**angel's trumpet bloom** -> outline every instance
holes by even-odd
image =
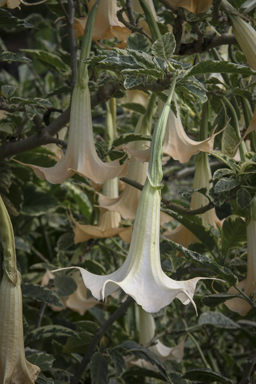
[[[144,106],[147,104],[148,100],[149,99],[147,94],[142,91],[138,90],[127,90],[125,96],[120,99],[120,103],[122,104],[131,103],[136,103]]]
[[[255,295],[256,269],[256,214],[256,197],[254,197],[250,208],[250,220],[247,226],[247,278],[241,281],[236,285],[248,296],[254,293],[253,297],[255,300]],[[238,312],[241,316],[245,316],[249,312],[252,307],[248,302],[243,299],[239,298],[233,298],[233,299],[226,301],[225,304],[229,309],[235,312]],[[232,286],[228,291],[228,293],[233,294],[238,294],[238,291]]]
[[[176,297],[184,304],[191,302],[195,305],[193,300],[193,296],[196,285],[200,277],[185,281],[175,281],[168,277],[163,271],[161,267],[159,244],[160,211],[161,193],[160,194],[162,175],[162,145],[166,123],[170,107],[171,99],[174,89],[176,77],[174,74],[174,79],[168,99],[161,116],[157,124],[157,128],[154,133],[149,164],[148,176],[139,200],[129,252],[124,264],[116,271],[106,276],[98,276],[87,271],[82,268],[76,266],[81,272],[85,284],[91,291],[94,297],[98,299],[103,299],[121,287],[127,294],[132,296],[143,309],[148,312],[156,312],[172,302]]]
[[[128,228],[120,227],[121,217],[120,213],[115,210],[112,212],[106,211],[106,209],[100,207],[100,216],[99,221],[97,226],[91,225],[83,225],[76,222],[72,217],[72,220],[75,224],[74,231],[75,236],[74,241],[75,244],[86,241],[92,238],[105,238],[114,236],[119,235],[124,238],[120,235],[130,229]],[[118,178],[104,182],[103,189],[103,193],[102,197],[105,197],[111,200],[117,198],[118,194]]]
[[[176,98],[174,97],[175,104],[177,112],[177,118],[171,109],[170,109],[166,130],[163,146],[163,152],[181,163],[185,163],[188,162],[191,156],[199,151],[206,152],[210,152],[213,148],[214,138],[214,134],[205,140],[201,141],[195,141],[189,138],[186,134],[182,125]],[[160,112],[164,103],[160,100],[159,101],[159,106]]]
[[[1,384],[33,384],[35,381],[41,369],[25,360],[25,356],[23,332],[22,300],[21,283],[21,277],[16,265],[16,255],[15,251],[13,230],[9,215],[5,207],[1,197],[0,198],[0,233],[3,246],[4,256],[4,271],[0,289],[0,378]]]
[[[174,7],[181,7],[186,9],[190,12],[197,14],[206,12],[212,5],[213,0],[167,0],[166,3]]]
[[[250,66],[254,70],[256,70],[256,32],[254,28],[248,23],[243,19],[241,18],[235,8],[226,1],[222,1],[222,5],[227,12],[230,19],[232,23],[233,32],[247,60]],[[253,116],[249,126],[245,132],[243,137],[245,137],[250,133],[256,130],[256,105]]]
[[[209,164],[208,155],[202,152],[196,164],[195,171],[193,187],[194,189],[201,188],[206,188],[208,193],[210,187],[209,181],[212,177],[211,170]],[[181,225],[173,230],[168,230],[164,232],[163,236],[171,240],[184,246],[187,246],[192,243],[198,241],[195,235],[182,225]],[[190,208],[192,209],[197,209],[208,204],[209,200],[205,196],[198,192],[194,192],[192,196]],[[216,215],[214,208],[200,215],[205,222],[216,228],[218,224],[220,224],[219,220]]]
[[[138,0],[132,0],[132,7],[133,11],[139,14],[144,14],[143,10]],[[138,27],[140,27],[144,29],[147,34],[151,35],[151,32],[149,27],[145,19],[140,19],[138,23]],[[157,17],[157,16],[153,2],[153,0],[146,0],[146,2],[149,7],[152,14],[156,21],[158,20]]]
[[[166,347],[160,340],[156,340],[153,345],[151,345],[147,348],[151,351],[163,361],[170,360],[174,360],[178,362],[182,361],[184,355],[184,351],[185,337],[179,344],[174,347]],[[139,324],[140,344],[146,346],[154,339],[155,335],[156,328],[155,324],[154,317],[139,307]],[[154,367],[149,363],[139,359],[139,361],[135,361],[133,364],[150,369],[154,369]]]
[[[110,39],[116,38],[121,41],[125,41],[131,33],[131,31],[121,23],[118,19],[116,14],[119,9],[117,6],[116,0],[105,0],[100,2],[98,13],[96,17],[95,24],[93,30],[93,40]],[[98,0],[87,0],[87,5],[90,12],[92,7],[96,2]]]
[[[19,8],[20,10],[19,4],[20,6],[20,0],[0,0],[0,8],[4,6],[6,3],[7,8],[12,9]]]
[[[89,53],[91,40],[89,36],[91,32],[92,23],[88,20],[84,36],[79,67],[78,80],[72,95],[70,122],[68,144],[66,152],[63,158],[52,167],[48,168],[28,164],[20,163],[32,168],[38,177],[44,180],[45,179],[51,183],[56,184],[61,183],[72,176],[77,173],[92,180],[96,183],[101,184],[110,179],[120,176],[125,176],[128,170],[128,164],[120,165],[118,160],[106,163],[103,163],[98,156],[95,148],[93,134],[91,115],[90,95],[88,85],[88,77],[87,68],[84,62]],[[95,8],[97,11],[97,4]]]

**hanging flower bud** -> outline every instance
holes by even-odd
[[[35,381],[40,371],[39,367],[26,361],[25,356],[23,330],[22,302],[21,281],[21,277],[16,265],[16,256],[13,230],[10,218],[1,197],[0,198],[0,232],[4,254],[4,271],[0,289],[0,378],[0,383],[5,384],[33,384]]]

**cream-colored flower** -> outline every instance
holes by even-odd
[[[121,23],[118,19],[116,14],[119,9],[117,6],[116,0],[105,0],[100,2],[99,9],[97,14],[93,31],[93,40],[110,39],[116,38],[121,41],[125,41],[131,33],[131,31]],[[90,12],[92,7],[96,2],[98,0],[87,0],[87,5]]]
[[[119,99],[121,104],[132,103],[136,103],[141,105],[144,106],[147,104],[149,98],[147,94],[142,91],[138,90],[127,90],[124,97],[123,97]]]
[[[195,141],[189,138],[186,134],[182,125],[177,102],[175,96],[173,99],[175,103],[177,112],[177,118],[171,109],[170,109],[166,130],[163,146],[163,152],[167,155],[171,156],[173,159],[177,160],[181,163],[185,163],[188,162],[191,156],[199,151],[209,152],[213,149],[214,139],[214,133],[207,139],[203,141]],[[159,99],[159,110],[161,110],[163,106],[163,102]]]
[[[251,205],[250,212],[251,217],[248,225],[247,226],[247,278],[241,281],[236,285],[248,296],[252,295],[255,300],[255,293],[256,271],[256,249],[255,245],[256,237],[256,197],[254,197]],[[252,308],[248,302],[243,299],[239,298],[233,298],[233,299],[226,301],[225,304],[231,311],[238,312],[241,316],[245,316]],[[233,294],[240,294],[233,286],[228,291],[228,293]]]
[[[206,12],[212,5],[213,0],[167,0],[167,3],[172,6],[175,7],[181,7],[187,9],[188,11],[196,14]]]
[[[21,4],[20,0],[0,0],[0,7],[3,7],[6,3],[7,8],[12,9],[18,8],[20,9],[19,5]]]
[[[25,356],[23,330],[22,302],[21,281],[21,277],[16,265],[16,255],[15,251],[13,230],[9,215],[5,207],[1,197],[0,198],[0,232],[4,253],[4,271],[0,289],[0,378],[1,384],[33,384],[35,381],[40,371],[39,367],[26,361]]]
[[[208,155],[205,153],[201,153],[199,158],[196,164],[195,171],[193,186],[194,189],[201,188],[206,188],[208,193],[211,185],[210,185],[209,181],[212,177],[211,170],[209,164]],[[163,236],[171,240],[184,246],[187,246],[192,243],[198,241],[195,235],[182,225],[181,225],[173,230],[168,229],[168,230],[164,232]],[[205,196],[198,192],[194,192],[191,200],[190,209],[197,209],[208,204],[209,200]],[[200,215],[205,222],[216,228],[220,223],[220,222],[216,215],[214,208]]]
[[[104,208],[100,208],[100,216],[99,220],[98,225],[84,225],[77,223],[71,215],[71,217],[74,224],[75,224],[74,231],[75,236],[74,241],[75,244],[86,241],[92,238],[105,238],[112,237],[118,235],[124,239],[126,239],[126,237],[123,238],[121,234],[129,230],[129,228],[124,227],[120,227],[121,217],[120,213],[116,210],[112,211],[108,211]],[[103,189],[103,193],[102,197],[105,197],[111,200],[116,198],[118,195],[118,178],[104,182]]]
[[[68,143],[65,155],[54,166],[49,168],[37,166],[30,164],[26,164],[16,161],[33,169],[37,176],[42,179],[54,184],[58,184],[73,176],[76,173],[88,178],[99,184],[103,183],[118,176],[122,177],[126,175],[128,170],[128,163],[120,165],[119,160],[106,163],[102,162],[98,156],[95,148],[92,125],[91,113],[90,96],[88,86],[88,78],[75,85],[72,97],[71,108]]]
[[[178,362],[182,361],[184,354],[185,338],[178,344],[174,347],[168,347],[163,344],[160,340],[155,340],[152,346],[150,344],[156,335],[155,334],[156,329],[154,317],[150,314],[146,312],[141,308],[139,306],[139,326],[140,344],[147,347],[149,345],[148,349],[152,352],[163,361],[170,360],[174,360]],[[133,364],[138,366],[147,368],[148,369],[155,370],[154,366],[142,359],[137,359],[139,360],[133,362]]]

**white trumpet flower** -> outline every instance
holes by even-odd
[[[187,281],[175,281],[168,277],[163,271],[161,267],[159,244],[160,211],[161,193],[160,194],[162,175],[162,145],[166,124],[176,80],[175,74],[174,79],[168,99],[154,133],[152,144],[149,164],[148,177],[141,193],[137,210],[129,252],[124,264],[117,271],[105,276],[99,276],[91,273],[79,267],[74,267],[80,270],[85,284],[91,291],[94,297],[100,300],[113,293],[120,288],[135,299],[138,304],[147,312],[156,312],[168,305],[177,297],[183,304],[187,304],[191,301],[195,307],[193,296],[197,282],[201,279],[200,277],[194,278]]]
[[[0,232],[4,253],[4,271],[0,289],[0,378],[0,383],[5,384],[33,384],[35,381],[40,371],[39,367],[26,361],[25,356],[23,330],[22,302],[21,281],[21,277],[16,265],[16,254],[15,250],[13,230],[10,218],[1,197],[0,198]]]
[[[255,244],[256,238],[256,197],[254,197],[252,203],[251,202],[250,215],[251,217],[248,225],[247,226],[247,278],[241,281],[236,285],[248,296],[252,295],[255,300],[255,293],[256,271],[256,257],[255,252],[256,248]],[[252,308],[248,302],[241,298],[233,298],[230,300],[226,300],[225,304],[231,311],[238,312],[241,316],[245,316]],[[238,291],[232,286],[228,291],[228,293],[233,294],[238,294]]]

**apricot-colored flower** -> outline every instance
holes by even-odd
[[[105,0],[100,2],[99,8],[97,14],[93,31],[93,40],[110,39],[116,38],[121,41],[125,41],[131,33],[131,31],[121,23],[118,19],[116,14],[119,9],[117,6],[116,0]],[[87,0],[87,5],[90,12],[92,7],[96,2],[98,0]]]
[[[195,171],[193,187],[194,189],[201,188],[206,188],[208,192],[210,188],[209,180],[212,178],[211,170],[209,164],[208,155],[202,152],[196,164]],[[195,235],[182,225],[172,230],[169,229],[164,232],[163,236],[171,240],[184,246],[187,246],[192,243],[198,241]],[[192,196],[190,207],[192,209],[197,209],[208,204],[209,200],[205,196],[198,192],[194,192]],[[200,215],[205,222],[216,228],[217,228],[217,224],[220,224],[220,222],[216,215],[214,208]]]
[[[124,239],[127,238],[120,235],[124,232],[129,231],[129,228],[124,227],[120,227],[121,217],[120,213],[115,210],[112,212],[108,211],[104,208],[100,208],[100,216],[99,220],[98,225],[84,225],[77,223],[71,215],[72,220],[75,225],[74,230],[75,237],[74,242],[75,244],[86,241],[92,238],[103,238],[112,237],[118,235]],[[118,195],[118,178],[104,182],[103,189],[103,193],[102,197],[105,197],[111,199],[115,199]]]
[[[182,125],[177,102],[175,97],[172,99],[174,100],[177,112],[177,118],[171,109],[170,109],[166,130],[163,146],[163,152],[167,155],[171,156],[173,159],[177,160],[181,163],[185,163],[188,162],[191,156],[199,151],[209,152],[213,149],[214,139],[214,133],[207,139],[203,141],[195,141],[189,138],[186,134]],[[161,110],[163,106],[163,102],[159,99],[159,110]]]
[[[20,0],[0,0],[0,7],[3,7],[6,3],[7,8],[11,9],[20,8],[19,6],[20,4]]]
[[[167,0],[167,3],[172,6],[175,7],[179,7],[187,9],[188,11],[196,14],[206,12],[212,5],[213,0]]]
[[[253,297],[255,300],[255,295],[256,269],[256,249],[255,245],[256,237],[256,197],[254,197],[250,208],[250,215],[251,217],[248,225],[247,226],[247,277],[241,281],[236,285],[248,296],[254,293]],[[235,298],[226,301],[225,304],[229,309],[235,312],[238,312],[241,316],[245,316],[249,312],[252,307],[248,302],[243,299],[239,298]],[[228,293],[233,294],[240,294],[233,286],[228,291]]]

